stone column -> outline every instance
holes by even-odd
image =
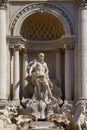
[[[22,78],[23,88],[28,85],[28,74],[27,70],[28,64],[28,55],[26,50],[24,50],[23,55],[23,71],[22,75],[23,73]]]
[[[62,80],[61,82],[62,78],[61,80],[62,76],[61,72],[62,74],[61,70],[62,68],[61,61],[61,52],[59,50],[56,55],[56,77],[58,84],[59,87],[61,87],[62,82],[61,84]]]
[[[10,98],[12,101],[13,93],[13,77],[14,65],[14,46],[12,45],[10,45]]]
[[[19,100],[19,96],[20,86],[20,75],[19,70],[20,72],[19,67],[19,46],[15,46],[14,51],[14,66],[13,79],[13,99],[15,100]]]
[[[10,80],[12,86],[13,84],[13,71],[14,61],[13,50],[11,50],[11,62],[10,60],[11,64],[11,82]]]
[[[73,81],[74,83],[73,79],[74,81],[73,76],[73,70],[74,72],[73,67],[73,63],[74,65],[73,61],[74,63],[73,58],[73,50],[72,50],[74,46],[72,45],[66,45],[65,56],[65,100],[67,101],[71,101],[72,99],[72,97],[73,93],[72,95],[73,87]]]
[[[78,97],[78,43],[76,41],[75,45],[74,54],[74,100],[76,101]]]
[[[83,0],[79,0],[78,16],[78,85],[79,91],[78,89],[79,94],[78,99],[84,100],[85,98],[87,101],[87,0],[81,1]]]
[[[3,0],[1,1],[0,2],[0,100],[6,100],[7,98],[7,92],[6,87],[7,89],[6,82],[6,75],[7,77],[6,68],[6,13],[5,15],[6,11],[5,12],[6,8],[6,2],[7,1]]]
[[[72,46],[71,49],[71,92],[72,100],[75,99],[74,92],[74,87],[75,89],[74,84],[74,46]]]

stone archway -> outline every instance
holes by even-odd
[[[37,3],[33,3],[23,7],[20,11],[19,9],[19,13],[18,11],[15,17],[14,17],[10,25],[10,27],[11,35],[18,36],[20,36],[20,32],[21,26],[24,20],[29,16],[34,13],[39,12],[47,12],[52,14],[58,18],[62,23],[66,31],[65,32],[66,36],[67,34],[69,35],[74,34],[74,31],[72,22],[70,18],[65,12],[65,11],[58,6],[50,2],[49,3],[45,2],[35,2]]]

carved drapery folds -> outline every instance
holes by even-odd
[[[0,0],[0,9],[6,9],[7,6],[6,5],[8,1],[9,0]]]

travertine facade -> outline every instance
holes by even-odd
[[[48,65],[50,72],[49,70],[51,80],[57,84],[62,90],[63,94],[63,99],[68,101],[82,99],[87,99],[87,51],[86,46],[87,40],[87,0],[54,0],[56,1],[48,0],[39,1],[31,0],[0,0],[0,100],[9,100],[7,99],[17,100],[21,97],[23,88],[29,83],[28,73],[27,70],[27,66],[29,61],[36,57],[39,52],[44,52],[46,56],[46,61]]]

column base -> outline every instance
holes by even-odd
[[[76,102],[73,100],[64,100],[64,104],[72,104],[72,105]]]
[[[20,100],[12,100],[6,101],[8,100],[1,100],[0,98],[0,107],[4,107],[10,105],[11,104],[15,104],[13,105],[19,106],[20,104]]]
[[[0,99],[0,107],[4,107],[10,103],[8,101],[4,99]]]
[[[87,97],[81,97],[77,99],[77,101],[80,100],[87,100]]]
[[[10,104],[15,104],[13,105],[19,106],[20,104],[20,100],[18,99],[14,99],[9,101]]]

